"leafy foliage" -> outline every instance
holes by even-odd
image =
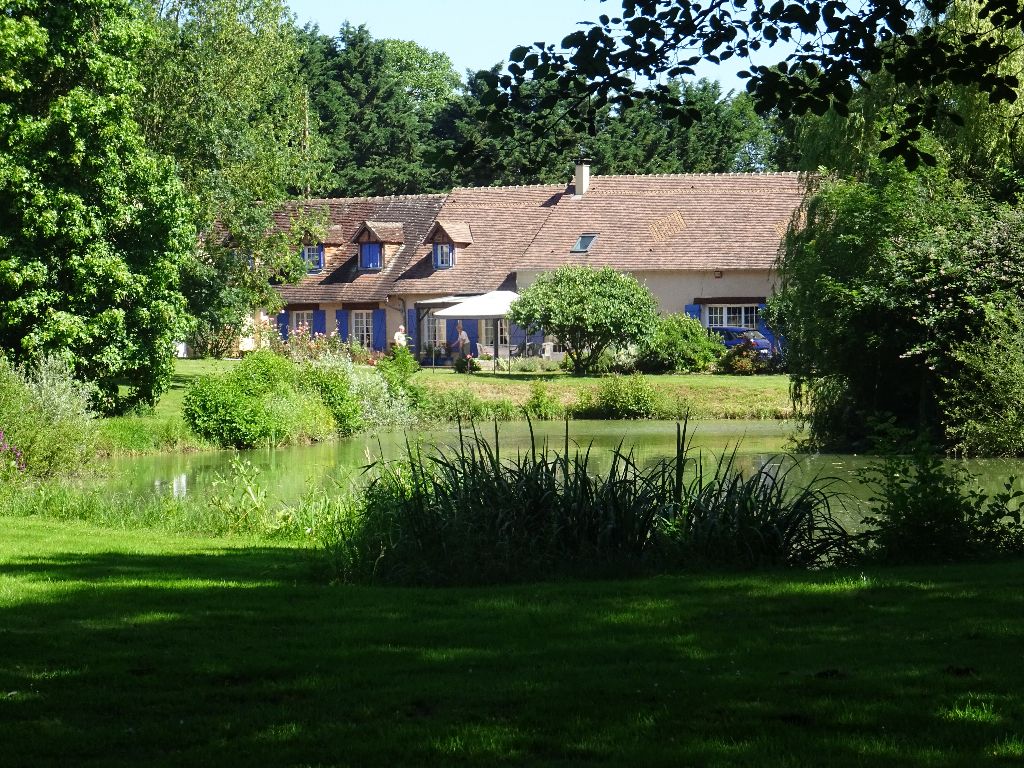
[[[875,508],[863,521],[867,528],[860,536],[861,545],[869,556],[889,562],[951,562],[1001,554],[1021,554],[1024,550],[1024,524],[1021,500],[1024,496],[1012,476],[1005,484],[1003,489],[992,496],[980,490],[962,464],[948,463],[933,454],[921,451],[911,456],[894,456],[871,464],[861,472],[861,478],[874,493],[868,501]]]
[[[581,392],[578,400],[573,409],[573,414],[580,418],[621,419],[640,419],[653,418],[663,412],[663,403],[651,383],[643,375],[635,374],[630,376],[615,375],[602,379],[595,395],[588,391]]]
[[[135,64],[144,38],[126,0],[75,0],[65,3],[23,1],[7,4],[0,32],[0,206],[5,213],[0,228],[0,346],[17,361],[37,361],[49,353],[64,356],[73,366],[76,377],[96,384],[97,405],[107,412],[155,402],[170,382],[172,342],[181,328],[185,307],[179,273],[190,257],[194,240],[184,199],[171,162],[156,158],[145,146],[131,108],[139,87]]]
[[[672,314],[658,319],[651,334],[643,340],[636,365],[642,372],[653,373],[706,371],[726,352],[720,336],[709,334],[700,321],[682,314]]]
[[[386,195],[423,192],[432,188],[423,161],[424,139],[431,117],[448,100],[453,73],[447,58],[398,41],[375,41],[365,27],[344,24],[336,37],[325,36],[315,26],[302,32],[302,72],[310,88],[310,103],[318,118],[321,134],[328,145],[329,178],[320,190],[332,196]],[[419,69],[424,64],[432,69]]]
[[[773,325],[788,339],[787,362],[794,378],[795,392],[810,420],[810,440],[820,447],[861,449],[869,445],[879,423],[888,422],[942,444],[958,438],[957,412],[944,409],[946,383],[963,375],[962,345],[984,340],[988,323],[1018,301],[1024,280],[1024,238],[1020,211],[994,203],[938,168],[911,172],[896,166],[875,168],[863,181],[826,178],[807,208],[805,227],[791,231],[781,265],[782,289],[770,305]],[[984,398],[999,401],[1007,393],[992,393]],[[989,355],[1004,354],[991,346]]]
[[[97,434],[96,417],[90,406],[91,388],[76,380],[68,363],[61,358],[47,356],[34,366],[15,367],[0,354],[0,479],[11,473],[41,477],[68,474],[84,469],[94,457]]]
[[[147,40],[138,57],[142,87],[135,96],[135,113],[150,148],[175,159],[177,173],[189,197],[192,225],[203,241],[183,270],[183,282],[194,324],[188,339],[196,353],[221,356],[241,333],[254,307],[278,308],[280,301],[270,281],[292,282],[306,273],[297,249],[302,237],[323,225],[313,217],[296,215],[290,231],[272,231],[272,215],[289,196],[318,187],[326,172],[324,157],[326,150],[299,75],[300,45],[286,5],[282,0],[137,0],[146,23]]]
[[[298,388],[298,371],[292,362],[269,351],[251,353],[229,373],[219,377],[205,377],[193,383],[183,398],[183,415],[190,428],[202,437],[228,447],[242,448],[281,444],[300,439],[324,439],[335,427],[331,411],[318,396],[320,386],[329,384],[325,377],[309,376],[304,380],[315,388],[311,392]],[[338,408],[338,403],[330,397],[332,406]]]
[[[611,342],[641,339],[656,322],[656,303],[649,290],[630,275],[619,273],[609,268],[596,269],[579,266],[565,266],[551,272],[540,275],[535,283],[524,290],[512,306],[509,316],[512,323],[553,334],[563,343],[576,375],[587,374]]]
[[[990,102],[1014,101],[1018,78],[1000,66],[1015,49],[1001,33],[1022,26],[1024,11],[1016,1],[984,0],[976,5],[984,26],[972,28],[943,23],[956,18],[963,3],[941,0],[919,6],[894,0],[873,0],[857,4],[823,3],[813,0],[790,2],[717,2],[695,5],[664,0],[624,0],[620,16],[603,15],[586,29],[570,33],[558,46],[542,43],[513,49],[508,74],[493,79],[503,90],[492,98],[498,110],[519,105],[537,80],[551,85],[550,94],[537,106],[560,123],[593,124],[593,115],[607,105],[628,108],[640,96],[636,77],[654,80],[692,76],[699,61],[716,63],[736,57],[748,60],[782,42],[794,47],[775,67],[753,64],[741,75],[748,78],[747,89],[762,112],[777,110],[785,115],[828,112],[846,115],[855,89],[884,71],[909,92],[900,120],[892,126],[893,143],[881,151],[883,158],[904,157],[912,169],[923,161],[934,164],[934,156],[917,145],[922,127],[932,127],[946,111],[946,104],[932,86],[944,83],[971,84]],[[686,125],[699,118],[699,109],[677,103],[664,82],[652,91],[660,106],[672,112]]]
[[[961,343],[949,351],[957,373],[943,378],[942,408],[947,439],[952,450],[960,455],[1024,456],[1024,343],[1024,312],[1012,297],[1000,307],[992,307],[976,337]]]

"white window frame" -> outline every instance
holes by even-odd
[[[598,237],[600,233],[592,232],[581,233],[571,250],[574,253],[587,253]]]
[[[350,337],[354,342],[358,342],[365,349],[373,349],[373,310],[352,310],[350,315],[351,319],[351,333]]]
[[[757,304],[730,305],[726,304],[706,304],[707,314],[707,327],[741,327],[756,330],[758,326],[759,312]]]
[[[313,331],[313,322],[314,310],[302,310],[300,311],[294,311],[290,312],[290,330],[294,333],[304,333],[311,334]]]
[[[320,245],[304,245],[302,248],[302,257],[307,265],[307,271],[312,273],[320,271],[322,268],[320,262]]]
[[[429,315],[426,320],[428,332],[425,334],[429,344],[433,347],[446,348],[447,340],[447,325],[444,318],[439,318],[433,315]]]
[[[478,338],[478,346],[483,352],[493,351],[494,342],[493,333],[493,320],[487,319],[478,321],[480,324]],[[504,318],[498,319],[498,342],[499,346],[509,346],[509,333],[508,320]]]
[[[446,243],[435,243],[434,247],[436,250],[436,265],[438,269],[447,269],[455,266],[455,254],[456,250],[454,244]]]

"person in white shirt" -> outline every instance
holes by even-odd
[[[399,325],[398,328],[393,337],[394,345],[396,347],[407,347],[407,338],[404,325]]]
[[[464,358],[470,354],[470,339],[460,320],[456,325],[457,337],[455,341],[452,345],[453,359]]]

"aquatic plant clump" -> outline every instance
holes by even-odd
[[[731,456],[720,459],[710,474],[702,468],[702,458],[688,450],[685,427],[678,427],[675,456],[651,466],[641,467],[630,452],[614,451],[609,469],[600,475],[592,471],[590,448],[570,447],[567,421],[562,451],[554,451],[532,438],[529,451],[505,458],[500,451],[496,425],[493,446],[475,431],[455,449],[437,449],[429,453],[409,444],[404,459],[371,465],[366,490],[351,519],[335,533],[330,552],[334,572],[349,581],[425,584],[495,583],[560,576],[611,575],[670,571],[706,565],[822,567],[845,559],[850,550],[849,535],[831,513],[838,494],[817,478],[798,488],[788,475],[793,462],[784,459],[744,478]]]

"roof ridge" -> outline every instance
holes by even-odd
[[[511,189],[558,188],[563,189],[568,188],[569,184],[565,183],[553,183],[543,184],[539,184],[479,186],[474,186],[454,187],[449,194],[453,194],[458,191],[504,190]]]
[[[403,194],[374,196],[336,197],[312,198],[305,199],[297,198],[286,201],[285,204],[312,203],[352,202],[375,201],[404,200],[407,199],[444,199],[451,193],[439,193]]]
[[[757,178],[771,176],[787,177],[805,175],[804,172],[794,171],[772,171],[750,172],[730,171],[732,172],[696,172],[649,174],[612,174],[602,175],[596,174],[591,176],[591,181],[598,179],[607,179],[624,178],[628,179],[641,178],[682,178],[703,177],[707,178],[714,177],[738,177]]]

